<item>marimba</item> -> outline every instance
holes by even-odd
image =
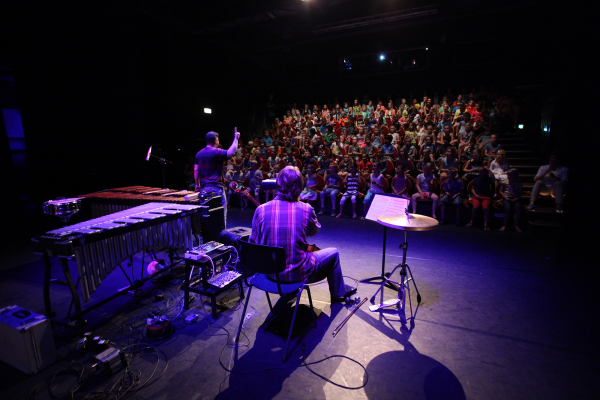
[[[89,194],[77,196],[83,198],[84,210],[90,218],[96,218],[113,213],[152,202],[183,204],[194,204],[203,203],[213,196],[202,192],[194,192],[185,190],[169,189],[141,186],[130,186],[125,187],[109,189]]]
[[[42,255],[45,266],[44,289],[44,299],[46,314],[51,319],[54,315],[51,308],[49,289],[51,282],[69,287],[76,315],[68,320],[76,322],[82,332],[85,322],[83,315],[118,296],[141,287],[150,277],[143,278],[143,267],[140,280],[130,281],[130,286],[84,310],[77,290],[79,283],[83,302],[87,302],[100,284],[110,273],[128,259],[131,263],[134,254],[143,250],[152,250],[166,248],[174,250],[193,248],[192,217],[203,209],[200,205],[161,203],[153,202],[51,231],[31,241],[35,242],[36,252]],[[50,256],[57,256],[61,262],[65,281],[51,280],[50,273],[51,269]],[[76,260],[78,275],[77,285],[73,280],[68,265],[68,260]]]

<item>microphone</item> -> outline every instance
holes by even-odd
[[[152,147],[151,145],[147,153],[146,161],[149,161],[152,149]]]

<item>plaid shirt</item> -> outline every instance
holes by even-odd
[[[258,207],[255,212],[252,225],[251,242],[263,245],[281,247],[285,249],[286,255],[286,270],[279,274],[279,279],[284,282],[301,282],[306,280],[315,269],[316,261],[314,255],[307,251],[308,244],[306,240],[308,236],[313,236],[317,234],[321,226],[317,219],[316,213],[311,205],[297,201],[291,202],[276,199]]]

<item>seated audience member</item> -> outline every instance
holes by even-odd
[[[458,168],[458,161],[456,157],[456,148],[451,147],[446,150],[445,157],[441,158],[439,162],[440,176],[441,181],[445,180],[448,176],[448,170],[451,168]]]
[[[479,176],[479,170],[485,167],[483,159],[480,155],[481,151],[477,147],[472,150],[471,154],[471,158],[465,163],[463,167],[463,171],[465,174],[463,177],[465,181],[465,185],[468,185],[471,181]]]
[[[399,164],[396,169],[396,175],[392,181],[392,192],[397,196],[405,198],[411,200],[408,194],[407,177],[408,172],[403,164]]]
[[[353,137],[351,146],[349,148],[349,153],[347,154],[353,158],[361,155],[361,148],[358,144],[358,142],[357,138],[354,138]]]
[[[362,154],[362,158],[358,165],[358,170],[361,175],[364,178],[366,178],[371,174],[373,165],[371,161],[369,159],[366,154]]]
[[[418,155],[418,146],[417,144],[411,141],[411,137],[409,136],[405,136],[404,146],[405,152],[408,157],[410,161],[414,162]]]
[[[425,149],[422,154],[421,159],[417,164],[416,168],[418,173],[423,173],[424,171],[424,165],[430,162],[432,170],[431,171],[434,175],[438,175],[439,171],[437,170],[436,165],[434,158],[429,149]]]
[[[455,146],[458,142],[458,139],[455,139],[454,135],[449,126],[445,126],[443,131],[438,135],[437,142],[435,142],[439,145],[448,144]]]
[[[520,213],[520,206],[519,202],[522,194],[522,184],[519,180],[519,174],[518,170],[513,168],[508,171],[507,175],[508,179],[502,182],[501,191],[501,195],[503,199],[504,211],[503,225],[500,231],[505,231],[510,213],[514,211],[514,227],[515,231],[521,233],[521,231],[517,225]]]
[[[280,164],[276,164],[278,165],[275,165],[272,171],[268,174],[270,180],[271,179],[276,179],[280,171]],[[270,196],[273,200],[277,194],[277,190],[275,189],[273,190],[266,190],[265,193],[265,201],[268,202]]]
[[[472,203],[473,207],[470,221],[467,225],[467,227],[472,227],[476,214],[480,207],[483,207],[484,217],[484,231],[489,231],[488,223],[489,213],[489,207],[495,192],[495,183],[492,174],[486,167],[479,169],[479,175],[474,181],[470,192],[471,198],[470,202]]]
[[[386,173],[388,164],[384,154],[384,150],[380,149],[376,155],[373,164],[378,164],[380,173],[382,174]]]
[[[399,147],[401,142],[400,143],[401,136],[397,131],[397,129],[395,125],[392,125],[390,128],[389,135],[393,136],[392,137],[392,145],[396,148],[398,148]]]
[[[373,199],[376,194],[383,194],[384,192],[385,182],[384,184],[385,177],[381,174],[379,164],[373,164],[373,171],[370,177],[369,184],[370,182],[370,187],[364,199],[363,204],[363,215],[360,219],[364,220],[368,212],[371,203]]]
[[[407,142],[406,139],[407,135],[410,139],[410,143],[416,143],[417,132],[414,122],[410,122],[406,131],[405,129],[405,135],[404,144],[408,143]]]
[[[265,132],[264,140],[267,147],[270,147],[272,145],[273,141],[272,136],[271,138],[270,133],[267,129]]]
[[[259,198],[261,184],[263,177],[262,171],[258,170],[258,164],[256,161],[252,161],[250,170],[247,175],[249,182],[249,189],[250,195],[254,196],[254,197],[260,204],[260,196]]]
[[[412,201],[413,213],[417,214],[416,213],[417,205],[417,199],[422,198],[431,198],[433,202],[432,205],[432,217],[437,219],[435,212],[437,207],[438,197],[432,190],[435,178],[432,172],[432,163],[426,163],[423,168],[423,172],[417,176],[416,182],[416,186],[417,192],[412,195]]]
[[[318,158],[319,169],[316,174],[326,177],[328,171],[330,166],[332,163],[328,156],[326,151],[320,150],[319,153],[319,160]]]
[[[325,200],[327,196],[330,196],[332,205],[332,211],[331,216],[336,216],[336,198],[342,187],[342,180],[338,173],[338,168],[336,164],[331,164],[329,168],[329,173],[325,179],[325,185],[323,189],[320,194],[321,206],[320,215],[325,213]]]
[[[318,193],[317,192],[317,183],[315,175],[315,168],[313,164],[310,164],[307,169],[307,171],[304,190],[300,193],[300,200],[304,202],[312,201],[317,200]]]
[[[484,156],[487,161],[490,162],[495,159],[498,151],[502,150],[501,146],[498,142],[496,134],[492,134],[490,138],[490,140],[484,147]]]
[[[504,150],[499,150],[495,156],[495,160],[491,162],[490,167],[491,172],[493,173],[497,181],[502,181],[508,179],[506,174],[509,169],[509,165],[506,159]]]
[[[474,136],[474,132],[470,123],[471,122],[467,122],[458,132],[459,142],[459,150],[466,146],[470,143],[470,139]]]
[[[379,149],[380,149],[385,141],[382,134],[379,132],[379,128],[376,126],[374,126],[371,133],[372,137],[372,144]]]
[[[234,165],[234,172],[230,175],[229,180],[230,182],[234,182],[239,185],[243,185],[246,178],[246,173],[241,171],[241,165]],[[240,205],[242,210],[246,208],[247,204],[246,198],[242,196],[239,196],[240,200]],[[228,188],[229,199],[233,193],[231,189]]]
[[[353,218],[357,218],[356,211],[356,200],[359,194],[358,190],[360,181],[360,177],[357,173],[357,165],[353,163],[350,166],[350,171],[345,180],[346,190],[343,195],[340,202],[339,212],[336,218],[340,218],[342,215],[344,204],[347,199],[350,198],[352,203]]]
[[[281,159],[280,157],[276,155],[276,153],[275,149],[273,149],[271,155],[268,159],[269,167],[269,171],[266,172],[271,172],[274,170],[275,166],[279,165],[281,161]]]
[[[395,148],[392,144],[392,136],[387,134],[386,138],[386,142],[382,147],[386,159],[388,160],[392,160],[395,152]]]
[[[332,301],[342,301],[357,290],[345,285],[337,249],[329,248],[314,252],[307,252],[306,236],[313,236],[318,233],[320,226],[312,206],[298,201],[303,184],[302,176],[296,167],[286,167],[278,177],[279,193],[274,201],[264,204],[257,208],[253,218],[250,242],[263,245],[284,247],[286,256],[286,270],[277,277],[284,282],[300,282],[318,280],[319,276],[326,275]]]
[[[460,209],[462,202],[462,197],[461,195],[464,187],[461,181],[457,179],[458,175],[457,168],[452,167],[447,171],[448,178],[442,186],[441,191],[442,197],[440,201],[441,207],[441,224],[445,223],[445,207],[451,203],[455,205],[456,219],[455,224],[460,226]]]
[[[421,147],[421,153],[424,153],[425,149],[429,149],[432,156],[436,154],[436,150],[437,150],[436,146],[433,142],[433,136],[426,136],[423,144]]]
[[[339,164],[338,169],[338,173],[344,180],[350,171],[350,167],[353,163],[353,159],[346,155],[342,158],[342,160]]]
[[[294,153],[287,153],[284,159],[286,167],[288,165],[293,166],[297,166],[297,162],[293,154]]]
[[[395,167],[402,165],[404,169],[407,173],[410,173],[410,161],[406,153],[406,149],[402,146],[398,151],[398,156],[395,161],[394,163]]]
[[[342,156],[342,150],[343,148],[339,142],[339,138],[335,137],[330,146],[331,154],[334,156],[332,157],[337,157]]]
[[[540,194],[545,195],[552,195],[555,199],[557,212],[561,213],[563,212],[564,196],[565,187],[568,180],[568,168],[559,165],[559,159],[557,155],[552,155],[549,159],[549,164],[540,167],[534,179],[535,184],[534,185],[530,199],[530,203],[527,207],[528,210],[533,210],[535,201]]]
[[[260,151],[262,160],[263,159],[267,159],[268,157],[269,149],[266,145],[265,139],[260,141],[260,146],[258,150]]]

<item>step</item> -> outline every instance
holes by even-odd
[[[528,231],[532,233],[541,233],[545,232],[546,233],[555,232],[563,228],[560,223],[553,221],[535,221],[528,221],[527,223],[528,227]]]
[[[507,161],[509,162],[509,165],[525,165],[536,166],[538,167],[538,169],[541,164],[539,159],[532,157],[507,157]],[[509,155],[511,154],[510,152]]]

